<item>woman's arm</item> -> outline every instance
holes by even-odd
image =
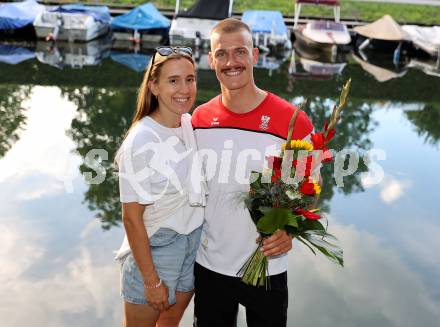
[[[161,281],[155,269],[151,253],[149,241],[143,219],[143,214],[146,206],[135,202],[129,203],[122,203],[122,219],[132,254],[135,260],[144,282],[144,292],[149,304],[154,308],[161,311],[167,310],[169,306],[168,299],[168,290],[163,281],[159,287],[153,287]]]

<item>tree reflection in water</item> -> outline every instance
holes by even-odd
[[[7,153],[14,143],[18,141],[20,131],[26,126],[26,117],[24,114],[25,109],[23,106],[23,102],[29,98],[33,86],[25,85],[15,85],[11,86],[7,85],[2,85],[0,88],[0,158],[4,156]]]
[[[96,217],[101,220],[103,229],[109,229],[113,226],[118,224],[121,219],[121,206],[119,200],[118,179],[116,173],[116,168],[113,162],[114,156],[122,141],[125,133],[130,124],[136,100],[136,88],[119,88],[111,89],[82,87],[83,88],[62,88],[62,93],[78,106],[77,115],[73,121],[69,134],[76,144],[76,151],[84,158],[91,149],[105,149],[108,154],[108,160],[102,160],[100,164],[106,173],[105,181],[99,184],[89,184],[89,188],[85,194],[85,201],[90,209],[96,211]],[[93,171],[83,162],[80,167],[81,173]]]
[[[425,141],[433,145],[439,144],[440,138],[440,103],[427,103],[422,110],[406,111],[405,113],[408,119],[415,125],[418,135],[424,137]]]
[[[333,176],[334,167],[333,162],[322,167],[321,172],[323,180],[322,191],[320,198],[320,206],[323,211],[330,212],[329,203],[334,194],[336,189],[345,194],[360,192],[364,191],[360,178],[360,173],[367,170],[362,159],[364,152],[370,149],[372,144],[368,136],[378,124],[371,117],[373,105],[357,99],[353,99],[349,98],[347,105],[344,109],[339,123],[336,128],[337,132],[329,147],[337,152],[343,149],[355,149],[359,155],[359,165],[356,173],[343,178],[344,186],[340,188],[336,185]],[[334,100],[317,97],[309,98],[308,104],[305,110],[311,119],[317,131],[321,130],[328,119],[333,108]],[[345,168],[348,163],[348,158],[345,163]]]

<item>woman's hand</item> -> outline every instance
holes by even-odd
[[[150,288],[144,287],[144,293],[149,305],[155,309],[161,312],[168,309],[170,305],[169,306],[168,299],[168,287],[164,284],[163,280],[161,284],[159,287],[155,288]]]

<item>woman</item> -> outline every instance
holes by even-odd
[[[117,259],[121,262],[121,294],[124,300],[125,317],[124,326],[128,327],[141,326],[177,326],[193,294],[193,268],[197,249],[199,244],[204,212],[202,207],[205,203],[204,184],[197,179],[195,187],[190,178],[193,164],[197,161],[194,136],[188,112],[194,104],[196,93],[195,66],[190,48],[158,47],[145,74],[138,96],[136,112],[130,129],[116,157],[119,170],[120,197],[122,204],[122,218],[126,233],[124,241],[117,255]]]

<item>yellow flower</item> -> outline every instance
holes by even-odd
[[[321,188],[319,184],[315,182],[314,183],[314,189],[316,194],[320,194],[321,192]]]
[[[310,142],[303,140],[291,140],[290,144],[290,148],[293,150],[302,150],[313,151],[313,146]],[[282,146],[282,147],[283,152],[286,148],[286,143],[283,143]]]

